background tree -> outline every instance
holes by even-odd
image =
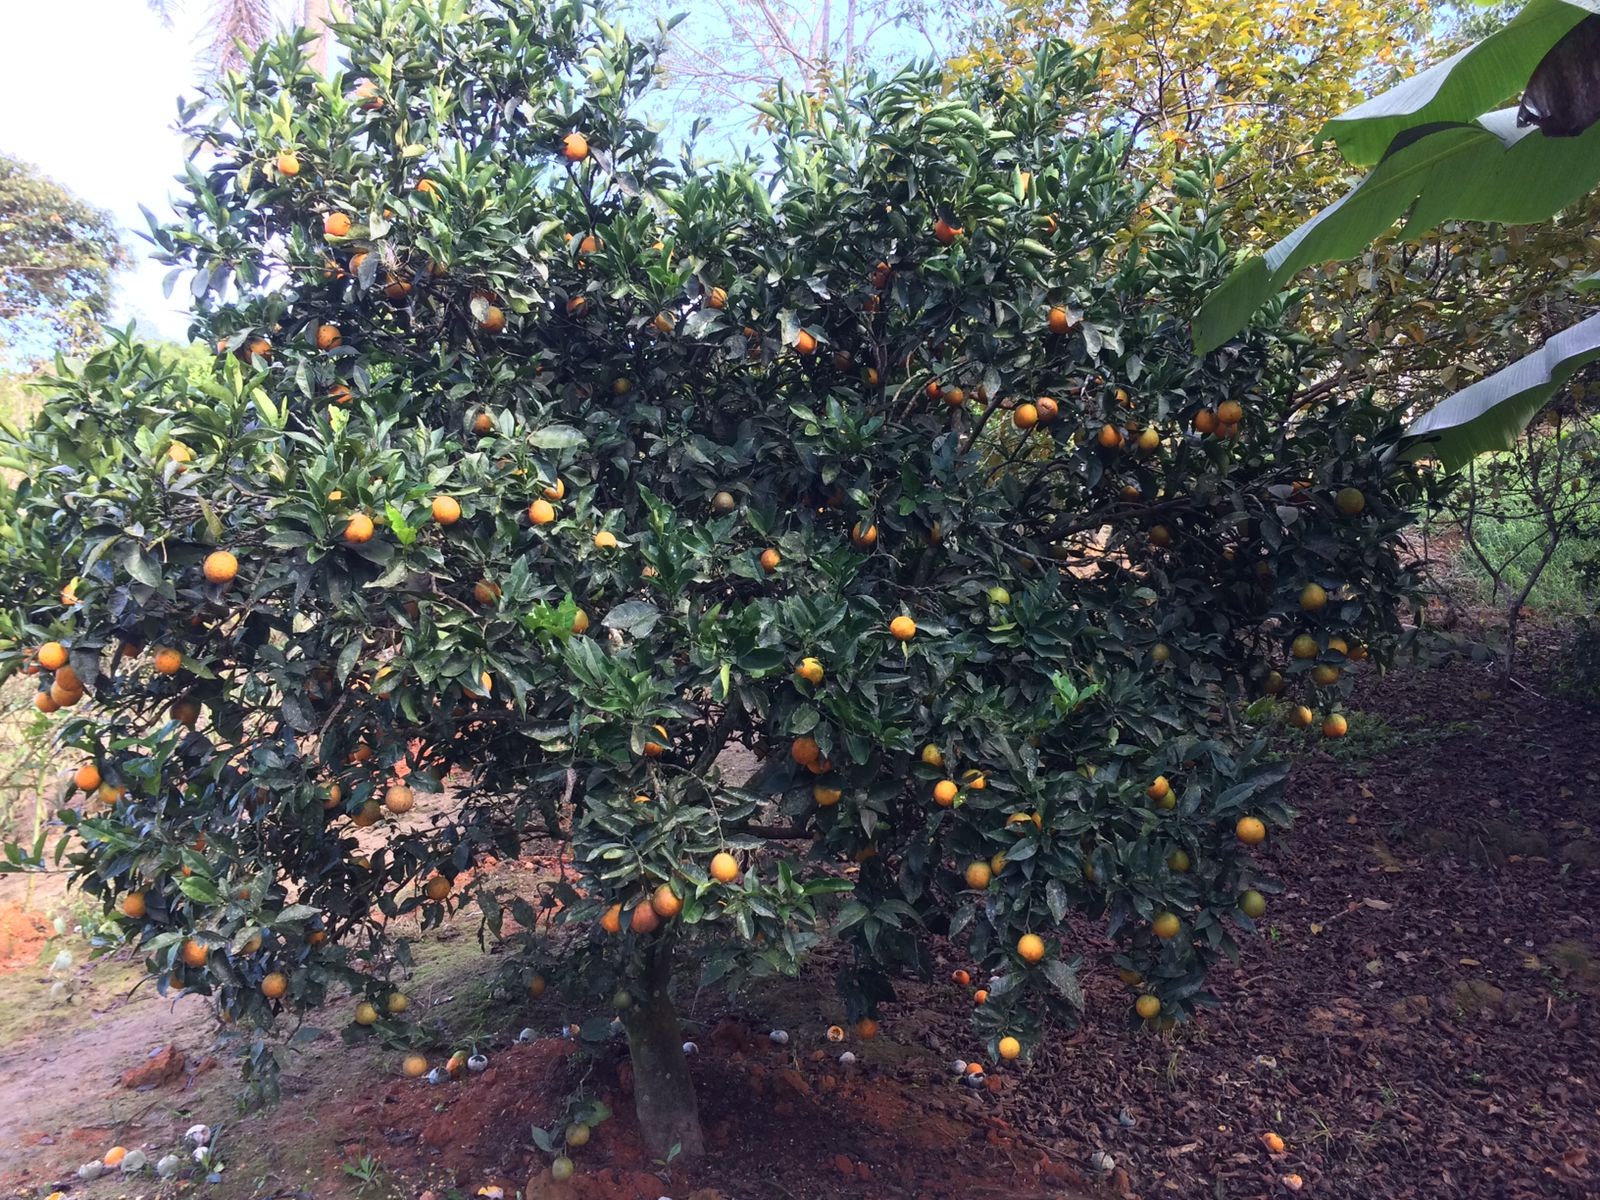
[[[86,204],[28,164],[0,154],[0,354],[14,361],[47,358],[55,352],[78,354],[99,339],[99,323],[109,314],[114,273],[127,262],[112,215]]]
[[[1232,151],[1218,184],[1229,201],[1229,231],[1247,238],[1280,235],[1337,195],[1344,175],[1333,156],[1317,148],[1317,133],[1327,120],[1403,74],[1428,44],[1436,5],[1344,0],[1310,6],[1286,0],[1221,0],[1199,5],[1176,0],[1019,0],[998,16],[980,20],[970,48],[950,63],[957,74],[983,62],[1026,66],[1042,38],[1060,37],[1096,54],[1098,88],[1080,116],[1095,126],[1109,121],[1128,131],[1127,152],[1131,160],[1170,180],[1179,165]]]
[[[1126,133],[1061,122],[1091,88],[1091,64],[1054,42],[1021,74],[908,70],[763,102],[772,143],[716,168],[670,160],[633,107],[656,83],[660,54],[585,7],[488,0],[473,6],[367,0],[343,27],[351,71],[325,79],[292,36],[272,41],[185,117],[189,134],[215,149],[157,241],[196,281],[195,334],[218,349],[214,376],[198,380],[125,337],[67,377],[12,452],[32,473],[7,500],[3,663],[35,675],[85,768],[63,851],[81,885],[121,915],[159,985],[213,994],[266,1074],[276,1018],[354,991],[352,1036],[413,1037],[387,1005],[408,950],[384,918],[413,913],[429,924],[470,896],[497,937],[513,917],[529,950],[507,977],[615,1005],[627,1030],[640,1126],[653,1153],[695,1155],[702,1143],[672,990],[693,967],[702,986],[789,974],[825,934],[852,947],[838,987],[861,1038],[942,934],[977,966],[973,1029],[996,1057],[1015,1058],[1080,1005],[1080,971],[1119,971],[1132,1022],[1172,1023],[1211,1003],[1204,973],[1267,909],[1248,851],[1288,816],[1250,697],[1294,690],[1296,727],[1339,705],[1347,663],[1394,647],[1408,469],[1388,466],[1397,429],[1367,397],[1306,393],[1321,355],[1271,314],[1221,352],[1195,356],[1188,321],[1224,260],[1208,172],[1175,171],[1170,195],[1139,187]],[[539,837],[566,844],[570,871],[522,896],[468,872]],[[1088,962],[1062,926],[1073,910],[1101,919],[1115,952]],[[731,774],[726,750],[740,745],[760,761],[750,778]]]

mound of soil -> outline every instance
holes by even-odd
[[[28,910],[17,902],[0,902],[0,972],[32,966],[36,963],[46,940],[50,937],[53,931],[49,921],[41,914]]]

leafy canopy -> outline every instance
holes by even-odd
[[[1316,705],[1337,705],[1349,660],[1395,644],[1401,478],[1382,465],[1397,430],[1365,399],[1304,392],[1319,354],[1269,317],[1218,354],[1193,355],[1187,320],[1223,263],[1220,210],[1197,172],[1156,195],[1129,177],[1127,136],[1062,128],[1090,90],[1092,66],[1054,42],[1017,78],[910,70],[764,104],[773,142],[743,162],[674,161],[630,107],[653,83],[657,54],[583,5],[364,3],[339,32],[351,70],[325,80],[293,39],[270,43],[186,123],[213,155],[191,164],[182,223],[157,233],[168,259],[196,279],[195,332],[218,347],[214,375],[192,380],[125,338],[58,382],[39,422],[10,448],[32,471],[13,495],[3,618],[8,662],[60,692],[35,646],[58,639],[93,700],[60,726],[106,782],[64,814],[75,875],[109,906],[140,895],[125,923],[162,985],[212,992],[228,1015],[257,1032],[347,986],[379,1001],[408,953],[387,918],[438,920],[471,889],[491,930],[529,943],[513,971],[550,973],[575,991],[644,990],[626,1017],[636,1049],[655,1036],[679,1054],[662,977],[693,963],[703,983],[789,973],[824,934],[855,948],[839,984],[851,1016],[876,1013],[901,970],[928,973],[936,933],[989,979],[973,1024],[990,1044],[1075,1014],[1081,970],[1113,964],[1172,1021],[1210,1002],[1204,968],[1252,926],[1262,883],[1235,829],[1283,824],[1282,775],[1237,705],[1274,668]],[[471,869],[543,837],[566,843],[571,870],[523,895]],[[1109,948],[1087,963],[1075,911],[1099,921]],[[217,549],[236,556],[237,578],[218,577]]]

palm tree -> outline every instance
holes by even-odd
[[[344,0],[210,0],[209,23],[212,31],[209,65],[218,72],[240,65],[246,49],[254,49],[272,33],[280,15],[320,34],[313,50],[313,61],[320,71],[326,69],[336,4],[342,10]],[[183,0],[145,0],[150,9],[169,22]]]

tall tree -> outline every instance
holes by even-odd
[[[997,19],[980,23],[968,51],[951,62],[952,72],[963,73],[979,63],[1001,61],[1021,70],[1044,38],[1059,37],[1094,49],[1098,57],[1100,93],[1084,119],[1097,125],[1110,121],[1128,128],[1128,155],[1170,173],[1177,163],[1236,147],[1237,154],[1224,170],[1223,189],[1235,203],[1230,222],[1240,234],[1271,236],[1291,227],[1336,194],[1344,179],[1335,156],[1316,152],[1316,134],[1325,121],[1409,68],[1427,37],[1434,6],[1390,0],[1325,0],[1312,6],[1292,0],[1212,0],[1200,6],[1183,0],[1017,0]]]
[[[42,358],[56,352],[73,353],[84,349],[99,338],[99,323],[109,313],[113,275],[127,260],[112,214],[89,205],[27,163],[0,154],[0,356],[11,358]]]
[[[312,60],[319,70],[325,70],[332,36],[331,23],[343,7],[339,0],[209,0],[206,22],[211,31],[211,61],[218,71],[242,66],[246,52],[260,45],[280,23],[296,24],[317,34]],[[169,22],[180,5],[179,0],[145,0],[150,8]]]

